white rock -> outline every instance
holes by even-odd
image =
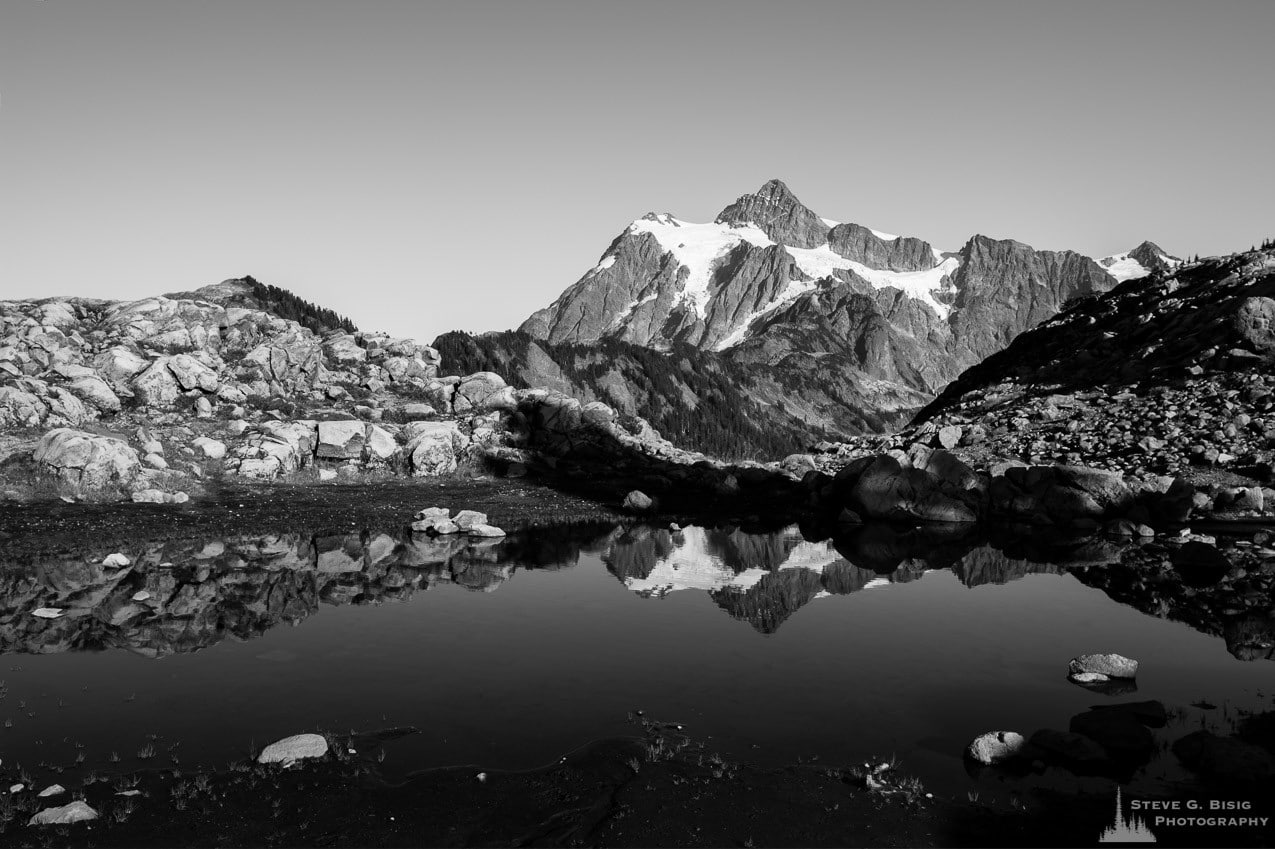
[[[97,819],[99,814],[84,801],[76,801],[67,805],[42,810],[30,819],[28,825],[32,826],[40,825],[66,824]]]
[[[480,525],[486,525],[488,521],[487,514],[471,510],[462,510],[457,513],[453,520],[458,527],[464,531],[469,531],[473,526]]]
[[[38,794],[38,797],[43,798],[61,794],[66,792],[64,787],[56,783],[47,787]]]
[[[998,731],[983,734],[973,740],[967,748],[967,755],[976,762],[988,765],[995,764],[1012,757],[1021,750],[1025,742],[1021,734],[1010,731]]]
[[[471,525],[467,532],[471,535],[482,537],[502,537],[506,536],[506,532],[497,527],[483,523]]]
[[[219,441],[206,437],[199,437],[193,441],[193,445],[202,452],[204,456],[210,459],[216,460],[225,458],[227,448],[225,444]]]
[[[101,564],[108,567],[117,568],[127,566],[131,564],[130,559],[125,555],[121,553],[113,553],[102,560]]]
[[[319,469],[318,476],[320,481],[329,481],[334,480],[339,476],[335,470],[327,469]]]
[[[152,595],[147,591],[143,590],[136,593],[131,597],[134,602],[144,602],[150,599]]]
[[[309,733],[297,735],[279,740],[266,747],[258,757],[257,763],[280,763],[287,767],[298,760],[324,757],[328,751],[327,740],[321,735]]]
[[[150,467],[161,470],[167,469],[169,465],[166,460],[161,454],[151,453],[144,457],[143,462]]]
[[[63,610],[59,608],[45,608],[41,607],[33,611],[33,615],[40,618],[49,619],[55,619],[63,615]]]
[[[10,794],[15,794],[21,792],[25,789],[25,785],[21,783],[10,785],[9,790]]]
[[[418,511],[413,518],[418,520],[436,518],[440,518],[445,519],[450,517],[450,509],[445,507],[428,507]]]

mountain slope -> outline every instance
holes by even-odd
[[[1269,482],[1275,450],[1275,249],[1267,248],[1197,262],[1124,282],[1103,296],[1081,300],[1055,318],[1018,337],[1010,346],[965,372],[917,416],[917,423],[932,426],[977,424],[999,452],[1027,460],[1078,462],[1129,472],[1175,473],[1210,469]]]
[[[846,434],[887,427],[899,411],[925,403],[961,372],[1008,344],[1021,332],[1053,316],[1069,299],[1106,291],[1120,282],[1173,268],[1179,262],[1148,241],[1129,252],[1097,261],[1070,251],[1039,251],[1019,242],[975,235],[958,251],[943,252],[920,238],[890,235],[858,224],[829,221],[803,205],[781,181],[774,180],[726,207],[711,224],[694,224],[666,214],[649,214],[633,222],[611,244],[594,267],[549,306],[528,317],[519,330],[549,344],[595,345],[609,339],[664,351],[687,347],[742,367],[743,387],[768,384],[774,397],[798,398],[800,382],[814,383],[824,397],[799,416],[811,430]]]

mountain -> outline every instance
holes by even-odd
[[[692,349],[742,367],[742,388],[751,395],[762,384],[791,411],[802,381],[817,385],[824,396],[797,412],[811,432],[858,433],[889,428],[900,411],[919,408],[965,369],[1009,344],[1018,334],[1053,316],[1069,299],[1104,292],[1120,282],[1170,270],[1179,262],[1148,241],[1129,252],[1097,261],[1074,252],[1037,250],[1015,241],[975,235],[956,251],[943,251],[924,240],[819,217],[777,179],[727,205],[711,224],[699,224],[652,212],[631,223],[609,246],[596,265],[549,306],[531,315],[518,330],[549,344],[595,345],[609,339],[666,351]]]
[[[804,450],[808,443],[905,424],[911,410],[927,398],[917,392],[901,407],[873,397],[869,387],[857,392],[850,380],[837,378],[841,385],[835,395],[804,372],[740,363],[723,355],[677,343],[664,352],[609,337],[592,344],[552,343],[516,331],[475,336],[454,331],[433,340],[443,368],[453,373],[498,372],[517,388],[546,387],[589,402],[603,401],[623,416],[643,418],[678,445],[725,459],[762,459],[780,457]],[[822,421],[836,424],[825,430]]]
[[[1015,339],[1009,347],[966,371],[916,417],[926,427],[976,428],[1002,454],[1032,461],[1076,462],[1127,472],[1191,473],[1209,470],[1230,472],[1235,486],[1249,479],[1268,485],[1275,460],[1275,290],[1275,248],[1270,247],[1174,266],[1169,273],[1130,278],[1101,297],[1082,299],[1061,314]],[[1156,260],[1143,251],[1139,263]]]

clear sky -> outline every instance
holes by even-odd
[[[0,6],[0,298],[71,295],[132,299],[250,274],[350,315],[361,327],[428,339],[445,330],[511,328],[578,279],[629,221],[652,209],[703,222],[739,195],[779,176],[819,215],[926,238],[951,250],[977,232],[1101,256],[1153,239],[1175,254],[1228,252],[1275,235],[1275,112],[1269,105],[1275,74],[1275,2],[1028,2],[727,2],[404,2],[297,0],[5,0]]]

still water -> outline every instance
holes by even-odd
[[[418,731],[389,745],[383,768],[392,775],[437,766],[472,763],[488,768],[534,768],[594,738],[636,734],[629,712],[675,722],[723,753],[775,765],[813,759],[832,765],[893,757],[937,792],[959,793],[992,779],[967,772],[961,753],[971,738],[988,730],[1067,729],[1069,717],[1111,699],[1066,681],[1067,660],[1080,653],[1115,651],[1141,661],[1135,699],[1160,699],[1175,713],[1164,741],[1203,726],[1222,728],[1242,710],[1269,709],[1273,664],[1263,657],[1243,661],[1224,635],[1180,615],[1151,592],[1114,599],[1104,589],[1121,566],[1121,548],[1097,542],[1024,554],[1013,545],[870,531],[854,543],[804,540],[797,527],[761,533],[725,528],[584,527],[531,532],[481,544],[375,534],[328,536],[298,533],[140,543],[122,550],[130,566],[104,567],[105,549],[5,560],[0,566],[0,770],[6,778],[19,764],[40,783],[92,771],[104,774],[153,767],[222,766],[279,737],[317,728],[344,733],[410,726]],[[1137,780],[1152,783],[1177,773],[1167,754],[1141,771]],[[63,610],[56,620],[32,615],[42,606]],[[1140,586],[1133,571],[1121,585]],[[1217,709],[1191,708],[1205,699]]]

